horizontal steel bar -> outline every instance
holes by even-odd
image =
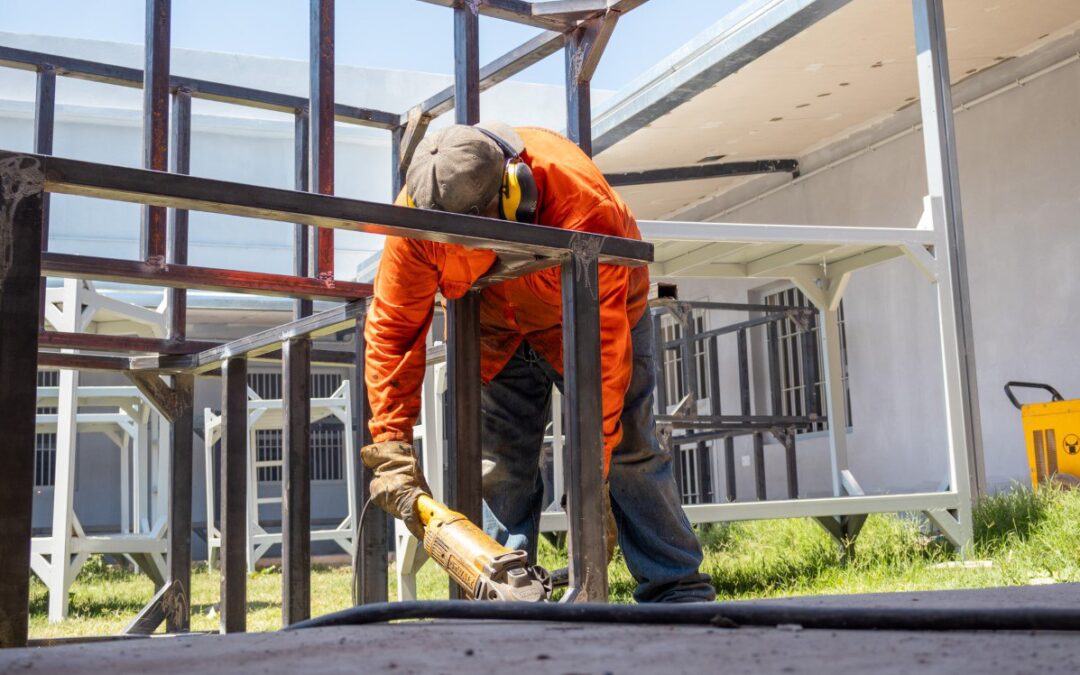
[[[119,335],[111,335],[49,331],[39,334],[38,341],[39,348],[68,349],[80,349],[97,351],[138,352],[169,354],[188,354],[206,350],[218,344],[214,342],[192,341],[177,341],[173,340]]]
[[[726,425],[759,424],[771,426],[784,426],[792,424],[809,424],[820,422],[823,418],[803,416],[744,415],[694,416],[688,417],[669,415],[655,415],[656,424],[669,424],[677,428],[720,427]]]
[[[133,356],[127,359],[126,369],[134,371],[153,372],[161,374],[195,373],[195,354],[186,355],[151,355]],[[351,366],[356,362],[351,352],[323,349],[311,349],[311,365],[335,368]],[[276,347],[271,350],[248,359],[251,363],[279,364],[282,360],[282,351],[280,347]],[[205,377],[217,376],[220,374],[215,366],[198,370],[199,375]]]
[[[647,242],[536,225],[512,224],[503,220],[395,206],[366,201],[223,181],[0,150],[0,159],[33,158],[44,168],[47,192],[52,192],[210,212],[419,239],[550,257],[561,257],[571,249],[597,251],[600,262],[634,265],[652,261],[653,247]]]
[[[373,286],[366,284],[243,271],[170,264],[158,265],[146,262],[52,253],[43,253],[42,258],[42,276],[46,276],[120,282],[165,287],[211,290],[296,298],[350,300],[371,296]]]
[[[772,173],[797,173],[799,169],[798,161],[794,159],[774,159],[685,166],[629,172],[613,173],[604,174],[606,179],[611,186],[639,185],[725,177],[732,177]]]
[[[124,87],[141,88],[143,83],[143,70],[51,54],[0,46],[0,66],[33,71],[46,64],[55,68],[58,75]],[[189,89],[195,98],[282,112],[291,114],[308,106],[307,98],[194,78],[172,75],[169,86],[171,91],[181,88]],[[387,129],[396,128],[400,116],[396,113],[338,104],[335,107],[335,119],[341,122]]]
[[[649,305],[651,309],[670,310],[671,306],[677,306],[690,309],[729,310],[736,311],[780,313],[800,313],[815,314],[817,310],[812,308],[795,306],[762,304],[675,300],[666,298],[651,299]]]
[[[186,366],[198,373],[215,367],[225,359],[239,357],[256,357],[277,350],[282,343],[290,339],[304,337],[314,338],[338,332],[355,326],[357,319],[364,314],[365,301],[356,301],[283,324],[212,348],[191,356]]]
[[[564,34],[554,31],[545,31],[494,60],[480,69],[480,91],[484,91],[522,71],[563,48]],[[449,86],[421,103],[420,113],[435,117],[454,109],[455,102],[453,86]],[[408,124],[408,112],[400,116],[399,125]]]
[[[683,509],[692,523],[701,523],[810,517],[820,517],[887,513],[936,511],[959,508],[962,500],[955,492],[917,493],[890,495],[853,496],[722,503],[683,505]],[[540,530],[546,532],[566,530],[566,515],[564,511],[546,511],[541,514]]]
[[[563,32],[571,28],[573,24],[557,16],[534,15],[532,11],[532,3],[526,0],[484,0],[478,4],[480,15],[492,17],[541,28]],[[429,4],[434,4],[449,8],[454,7],[458,0],[420,0]]]
[[[48,352],[39,352],[37,356],[38,367],[46,367],[81,370],[116,371],[125,371],[130,369],[130,358],[121,356],[104,356],[68,353]]]

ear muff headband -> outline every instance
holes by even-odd
[[[531,170],[514,149],[500,137],[486,129],[474,127],[490,138],[500,147],[507,159],[503,174],[500,198],[500,215],[506,220],[529,223],[535,222],[538,197],[537,187]]]

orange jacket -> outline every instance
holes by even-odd
[[[493,264],[497,255],[491,251],[392,236],[386,238],[365,330],[366,346],[365,377],[372,414],[370,428],[374,442],[393,440],[412,442],[412,428],[419,413],[421,388],[425,367],[425,338],[432,320],[437,289],[448,299],[460,298]],[[598,167],[572,142],[548,129],[518,128],[526,147],[521,158],[530,166],[538,186],[538,224],[638,239],[642,238],[630,210],[607,183]],[[561,296],[560,270],[557,266],[481,290],[481,372],[484,383],[497,376],[524,339],[555,369],[562,373]],[[631,373],[630,327],[645,313],[649,281],[647,267],[599,266],[604,450],[606,472],[612,451],[623,435],[619,420]]]

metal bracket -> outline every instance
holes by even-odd
[[[165,584],[142,609],[134,619],[123,629],[122,634],[127,635],[151,635],[167,617],[182,617],[187,615],[188,609],[188,597],[183,585],[178,581],[173,580]]]
[[[614,29],[619,17],[619,12],[609,10],[597,17],[588,20],[566,35],[572,45],[571,70],[570,74],[575,82],[586,83],[590,81]]]
[[[141,371],[129,371],[125,374],[139,390],[170,423],[174,422],[184,411],[179,398],[174,389],[165,383],[157,374]]]

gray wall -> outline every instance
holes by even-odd
[[[1080,63],[1074,62],[956,115],[959,160],[988,484],[997,489],[1029,480],[1019,414],[1002,394],[1002,384],[1011,379],[1048,381],[1069,397],[1080,397],[1080,360],[1075,349],[1080,308]],[[943,403],[936,306],[933,290],[905,259],[898,259],[855,274],[845,297],[854,426],[848,436],[851,467],[867,492],[936,489],[946,475]],[[771,222],[908,227],[918,221],[926,188],[921,135],[914,133],[717,217],[726,222]],[[828,492],[827,440],[800,439],[800,477],[804,495]],[[682,297],[740,300],[755,299],[754,286],[741,282],[684,283]],[[770,490],[778,496],[783,489],[780,454],[774,454]],[[749,469],[740,469],[741,490],[750,490]]]

